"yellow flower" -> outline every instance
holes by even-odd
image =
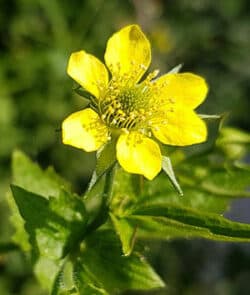
[[[118,138],[116,145],[116,157],[121,166],[128,172],[142,175],[151,180],[161,171],[162,157],[160,148],[157,142],[161,142],[168,145],[183,146],[205,142],[207,135],[207,129],[205,124],[193,110],[205,99],[207,92],[207,85],[202,77],[189,73],[169,73],[156,78],[158,71],[149,74],[144,81],[140,81],[151,61],[151,54],[150,43],[137,24],[125,27],[116,33],[108,40],[105,55],[106,66],[94,56],[82,50],[71,54],[68,65],[67,72],[83,89],[91,94],[90,107],[72,114],[65,119],[62,125],[63,137],[63,143],[82,149],[89,152],[98,150],[116,134]],[[110,79],[107,67],[112,75]]]

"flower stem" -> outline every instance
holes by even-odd
[[[109,207],[112,199],[112,194],[113,182],[115,170],[115,164],[111,169],[106,172],[105,181],[102,198],[102,202],[99,208],[99,212],[96,217],[91,223],[88,227],[87,232],[86,230],[85,235],[87,235],[95,230],[103,224],[105,223],[109,215],[108,216],[109,211]]]

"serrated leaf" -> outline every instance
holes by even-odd
[[[51,196],[55,196],[59,195],[62,190],[70,191],[70,187],[69,183],[56,174],[53,168],[51,167],[44,171],[35,163],[34,163],[22,152],[17,150],[13,153],[12,160],[12,164],[13,184],[21,187],[31,192],[38,194],[47,198]]]
[[[208,160],[205,155],[206,162],[198,161],[194,164],[192,158],[186,163],[181,163],[179,171],[182,172],[180,180],[185,193],[184,197],[180,197],[166,180],[163,173],[152,181],[145,181],[141,192],[132,191],[131,193],[126,193],[126,185],[131,187],[131,182],[125,182],[125,186],[117,184],[116,195],[121,198],[127,196],[131,202],[127,202],[126,210],[121,211],[119,207],[113,207],[113,212],[116,217],[114,225],[124,248],[128,247],[132,234],[136,229],[136,237],[164,239],[199,237],[216,240],[231,241],[250,241],[250,225],[238,224],[226,219],[215,213],[220,213],[224,212],[235,193],[239,193],[244,194],[244,188],[250,177],[246,177],[248,170],[234,168],[233,171],[226,173],[226,169],[216,168],[211,174],[207,171],[211,169],[207,163]],[[217,182],[216,191],[204,186],[203,179],[213,184]],[[228,186],[234,189],[226,193],[223,191]],[[219,184],[220,178],[223,178],[224,185]],[[123,171],[121,179],[126,179]],[[221,173],[220,177],[216,174],[216,171]],[[183,172],[183,164],[185,167],[185,175]],[[128,180],[131,180],[131,176],[128,176]],[[119,225],[117,227],[117,221],[119,221]],[[123,235],[123,225],[125,229]],[[227,182],[226,178],[230,178]]]
[[[58,259],[64,256],[68,252],[68,248],[74,247],[74,244],[80,239],[79,235],[82,235],[86,226],[87,220],[86,212],[83,202],[76,197],[72,196],[65,192],[61,192],[58,198],[51,198],[48,200],[36,194],[34,194],[16,186],[12,186],[12,191],[21,215],[25,221],[25,227],[29,235],[34,252],[34,259],[36,260],[37,256],[42,255],[54,259]]]
[[[73,277],[74,276],[73,269],[73,265],[72,261],[68,260],[66,260],[64,264],[61,267],[60,271],[59,271],[55,280],[51,294],[52,295],[69,295],[67,294],[76,295],[80,295],[80,294],[77,290]]]
[[[12,156],[12,165],[13,183],[29,191],[43,196],[44,197],[48,198],[51,196],[58,196],[62,190],[70,191],[70,185],[66,181],[56,174],[52,167],[49,167],[47,170],[43,171],[37,164],[32,162],[25,154],[20,151],[16,150]],[[13,240],[21,246],[24,251],[29,251],[30,247],[27,234],[24,228],[24,221],[19,212],[13,197],[9,194],[7,197],[8,203],[12,213],[11,217],[11,221],[16,231],[13,236]]]
[[[40,256],[37,260],[33,267],[34,267],[34,272],[39,282],[43,288],[49,291],[51,291],[53,287],[59,273],[65,261],[65,259],[53,259],[46,257]]]
[[[249,229],[244,231],[244,233],[241,237],[231,236],[228,230],[228,234],[221,234],[213,232],[207,227],[201,227],[194,225],[178,221],[167,217],[159,216],[131,215],[123,218],[127,224],[131,227],[131,230],[136,227],[137,229],[137,235],[138,239],[142,239],[153,240],[151,239],[169,240],[179,238],[183,238],[187,239],[194,238],[203,238],[211,240],[219,241],[232,242],[250,242]],[[235,229],[234,233],[240,236],[242,229],[239,228],[237,232]],[[226,233],[226,229],[224,227],[225,233]],[[245,238],[244,235],[248,235]]]
[[[175,176],[175,175],[171,162],[170,158],[165,156],[162,156],[162,168],[169,178],[171,182],[177,191],[182,197],[183,193],[183,192]]]
[[[25,222],[25,228],[28,234],[32,252],[32,261],[34,265],[36,275],[43,286],[50,289],[52,286],[60,267],[63,262],[63,257],[70,251],[75,248],[81,239],[86,227],[87,220],[85,208],[82,202],[82,200],[65,192],[61,192],[58,198],[50,198],[49,200],[39,195],[30,192],[16,186],[12,186],[12,192],[21,215]]]
[[[134,211],[134,215],[128,218],[139,218],[142,216],[146,216],[150,218],[145,220],[145,226],[149,227],[152,222],[151,218],[157,219],[162,221],[162,224],[166,222],[169,223],[170,221],[175,224],[181,226],[185,226],[185,232],[183,237],[193,236],[193,235],[205,238],[216,240],[229,241],[233,241],[250,242],[250,225],[231,221],[217,214],[205,212],[201,212],[197,210],[192,210],[192,209],[179,206],[163,205],[159,206],[155,205],[156,206],[145,206],[138,208]],[[159,236],[163,236],[160,232],[163,230],[159,228]],[[177,236],[176,235],[174,229],[173,231],[173,237]],[[138,225],[138,231],[140,230],[140,226]],[[197,229],[200,233],[197,235]]]
[[[85,285],[79,288],[79,293],[77,294],[84,295],[109,295],[109,293],[107,293],[104,289],[96,287],[96,286],[90,283]]]
[[[75,295],[109,295],[104,289],[100,287],[97,279],[95,279],[91,273],[89,273],[85,267],[84,263],[81,264],[77,262],[78,260],[77,255],[73,258],[75,259],[67,260],[61,268],[60,272],[59,272],[55,281],[51,295],[66,295],[70,294]]]
[[[94,276],[88,269],[85,265],[84,262],[76,262],[75,269],[75,273],[74,277],[76,286],[79,291],[79,294],[86,295],[109,295],[109,294],[106,290],[102,288],[99,282],[99,279]]]
[[[135,227],[131,227],[131,226],[124,218],[120,218],[111,213],[110,212],[110,216],[113,223],[115,229],[117,233],[118,234],[122,244],[122,250],[125,256],[129,256],[132,252],[134,246],[137,228]]]
[[[19,245],[22,250],[26,252],[30,251],[31,247],[29,241],[29,237],[27,233],[24,228],[25,221],[24,221],[19,212],[17,205],[11,192],[9,191],[6,196],[6,199],[8,203],[11,213],[10,220],[15,229],[15,231],[12,236],[12,240]]]
[[[145,290],[164,287],[164,284],[157,274],[152,269],[142,256],[139,254],[134,252],[129,256],[122,255],[119,241],[114,234],[114,233],[108,230],[98,231],[85,240],[80,259],[77,260],[75,268],[77,283],[80,286],[85,279],[80,278],[86,278],[86,276],[92,280],[94,286],[103,289],[108,293],[113,294],[118,291],[122,291],[130,289]]]
[[[183,223],[165,217],[159,216],[151,216],[135,215],[131,215],[126,217],[121,218],[126,222],[127,226],[131,228],[130,230],[132,231],[136,228],[137,232],[136,234],[138,239],[155,240],[153,239],[168,240],[178,238],[191,238],[204,236],[209,234],[207,230],[194,226],[187,225]]]

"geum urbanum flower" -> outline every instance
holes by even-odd
[[[162,157],[159,142],[169,145],[184,146],[205,142],[207,135],[207,129],[205,124],[193,110],[205,99],[208,89],[205,81],[202,77],[189,73],[169,73],[156,78],[158,71],[151,72],[141,83],[140,80],[148,68],[151,61],[151,52],[150,43],[138,25],[129,25],[117,32],[108,40],[105,55],[105,62],[107,67],[98,59],[82,50],[71,54],[68,65],[67,72],[84,90],[91,94],[90,107],[72,114],[65,119],[62,126],[63,136],[63,143],[82,149],[88,152],[97,151],[114,136],[117,136],[116,149],[116,156],[119,163],[127,172],[140,174],[151,180],[160,172],[162,165]],[[108,68],[111,74],[111,78],[109,78]]]

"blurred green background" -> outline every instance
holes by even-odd
[[[8,218],[8,208],[4,198],[10,182],[10,160],[13,149],[20,148],[45,168],[51,163],[59,173],[72,182],[78,192],[83,192],[89,179],[95,164],[94,154],[88,154],[61,144],[60,124],[67,115],[82,108],[84,101],[72,91],[73,82],[66,74],[67,59],[72,51],[83,49],[97,56],[102,60],[107,40],[111,34],[125,25],[135,23],[140,25],[151,41],[153,53],[152,69],[159,68],[162,74],[178,64],[183,63],[183,70],[198,73],[207,79],[210,89],[207,100],[199,111],[203,113],[217,113],[231,112],[227,120],[228,124],[250,131],[250,98],[250,2],[246,0],[221,0],[217,1],[203,0],[136,0],[132,1],[104,0],[1,0],[0,5],[0,214],[0,241],[9,241],[11,230]],[[250,294],[250,245],[228,244],[195,240],[197,241],[176,241],[168,243],[153,243],[147,255],[170,288],[166,290],[149,294],[226,294]],[[33,295],[45,294],[39,287],[31,274],[31,268],[20,253],[0,256],[0,295],[12,294]],[[235,208],[230,217],[241,219],[241,212]],[[250,218],[244,220],[250,222]]]

